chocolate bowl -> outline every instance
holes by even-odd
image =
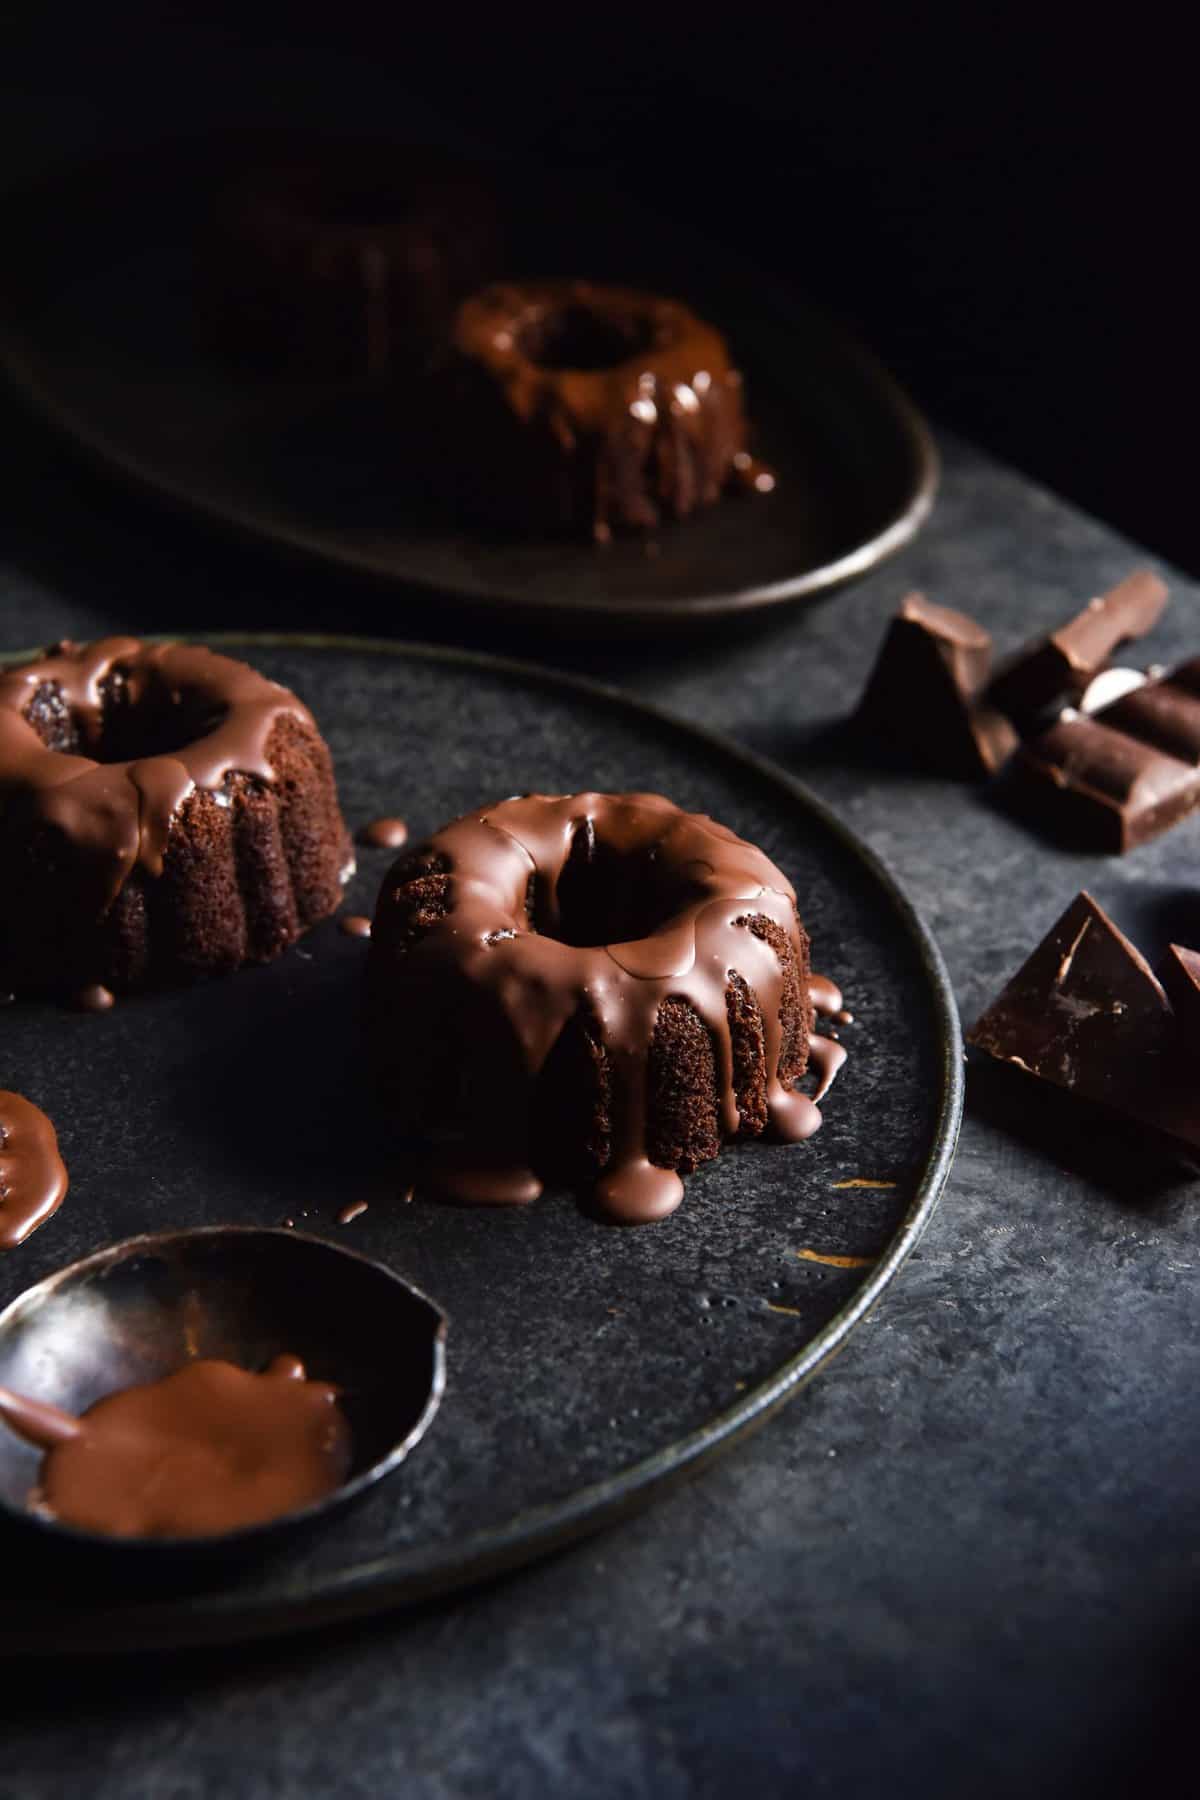
[[[0,1426],[0,1505],[5,1515],[56,1543],[117,1559],[189,1560],[266,1548],[277,1539],[324,1520],[395,1471],[432,1422],[444,1390],[446,1318],[430,1300],[385,1266],[315,1237],[285,1229],[219,1226],[132,1238],[68,1266],[23,1292],[0,1316],[0,1385],[76,1415],[117,1390],[159,1380],[199,1358],[218,1358],[255,1372],[283,1353],[299,1358],[312,1378],[335,1384],[352,1434],[352,1459],[346,1480],[325,1498],[274,1520],[203,1538],[117,1538],[87,1532],[29,1510],[26,1502],[39,1474],[40,1452]]]

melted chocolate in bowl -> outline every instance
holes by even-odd
[[[32,1507],[81,1530],[123,1537],[186,1537],[219,1535],[280,1518],[313,1504],[342,1486],[352,1461],[351,1433],[331,1384],[309,1381],[299,1359],[281,1353],[261,1375],[218,1360],[198,1360],[158,1382],[133,1387],[99,1401],[81,1419],[0,1390],[0,1419],[45,1453]]]
[[[444,1388],[444,1318],[430,1302],[389,1269],[334,1244],[287,1230],[219,1227],[134,1239],[76,1263],[29,1289],[0,1316],[0,1413],[15,1429],[0,1429],[0,1503],[33,1528],[71,1530],[88,1542],[166,1549],[175,1541],[236,1545],[251,1532],[289,1529],[353,1497],[396,1468],[429,1427]]]

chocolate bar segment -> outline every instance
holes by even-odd
[[[993,773],[1016,748],[1016,734],[1003,715],[977,699],[991,668],[991,636],[967,616],[914,593],[907,596],[891,624],[859,706],[856,724],[875,737],[905,750],[930,769],[970,780]]]
[[[1011,793],[1047,829],[1103,851],[1123,852],[1160,834],[1200,805],[1200,661],[1155,681],[1146,681],[1089,717],[1068,709],[1053,726],[1025,745],[1014,763]]]
[[[1171,676],[1161,681],[1149,682],[1118,699],[1095,715],[1098,720],[1195,767],[1200,767],[1200,692],[1191,693]]]
[[[1166,585],[1150,571],[1132,574],[1103,596],[1091,600],[1085,609],[1051,634],[1025,647],[1003,665],[988,687],[986,699],[1022,728],[1028,728],[1047,710],[1066,701],[1077,701],[1088,685],[1121,645],[1147,634],[1161,616],[1168,598]]]
[[[1104,720],[1069,711],[1037,739],[1023,747],[1014,763],[1009,793],[1016,806],[1051,834],[1102,852],[1123,853],[1169,829],[1200,805],[1200,769],[1107,724]]]

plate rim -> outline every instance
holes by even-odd
[[[619,688],[523,660],[458,647],[352,634],[227,631],[216,633],[143,634],[149,641],[184,640],[223,650],[279,649],[348,652],[454,666],[571,694],[654,723],[748,770],[832,834],[881,889],[917,954],[940,1028],[941,1092],[928,1147],[904,1220],[865,1279],[822,1330],[734,1403],[662,1448],[563,1497],[519,1512],[509,1520],[433,1550],[419,1545],[352,1565],[310,1584],[284,1585],[274,1598],[264,1601],[199,1590],[163,1602],[63,1612],[26,1630],[0,1621],[0,1655],[127,1652],[241,1642],[331,1626],[417,1604],[517,1569],[640,1510],[660,1493],[698,1472],[766,1422],[824,1368],[875,1306],[923,1235],[946,1185],[956,1152],[965,1094],[963,1039],[952,983],[936,939],[882,857],[809,788],[777,763],[727,736]],[[0,669],[27,660],[37,651],[0,652]]]
[[[824,308],[732,252],[722,252],[725,266],[738,265],[780,318],[813,325],[871,382],[911,456],[912,472],[906,501],[872,536],[840,556],[801,573],[757,586],[683,598],[641,593],[627,598],[572,597],[569,601],[519,591],[491,592],[445,586],[419,573],[399,574],[369,550],[331,546],[322,535],[305,528],[262,519],[243,505],[225,505],[197,494],[189,482],[159,471],[154,464],[60,396],[44,372],[51,367],[22,323],[21,309],[14,297],[0,292],[0,370],[27,407],[97,469],[228,536],[298,559],[429,600],[438,599],[486,614],[520,613],[532,618],[655,628],[702,626],[704,622],[763,612],[826,593],[885,563],[916,536],[930,515],[940,483],[941,464],[933,433],[922,412],[874,351]],[[89,172],[85,164],[74,160],[40,181],[6,191],[4,205],[19,212],[47,191],[74,185]],[[177,150],[192,139],[170,140]]]

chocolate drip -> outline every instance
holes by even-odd
[[[365,916],[357,915],[343,915],[338,922],[339,929],[343,935],[359,938],[368,938],[371,934],[371,920]]]
[[[730,483],[746,479],[735,463],[747,440],[742,379],[719,332],[675,301],[651,294],[575,280],[492,284],[463,303],[455,319],[451,370],[483,429],[471,439],[492,445],[486,481],[475,483],[475,501],[515,522],[585,525],[599,543],[608,543],[615,527],[652,528],[664,517],[682,517],[716,502]],[[762,492],[775,483],[762,465],[751,466],[748,485]]]
[[[26,1098],[8,1091],[0,1091],[0,1250],[15,1248],[57,1210],[68,1189],[68,1173],[59,1153],[55,1129],[49,1118]]]
[[[408,828],[406,822],[402,818],[385,816],[374,820],[361,827],[357,835],[358,842],[365,846],[375,848],[400,849],[408,840]]]
[[[351,1464],[350,1432],[333,1386],[308,1380],[301,1361],[283,1353],[260,1375],[219,1360],[200,1360],[159,1381],[127,1389],[99,1401],[78,1419],[55,1407],[0,1389],[0,1417],[20,1436],[46,1452],[32,1503],[35,1509],[83,1530],[124,1537],[204,1536],[225,1533],[279,1517],[317,1501],[343,1484]]]
[[[844,999],[841,989],[828,977],[813,972],[810,978],[809,993],[815,1011],[823,1016],[840,1017],[844,1008]]]
[[[847,1053],[844,1046],[832,1039],[813,1032],[809,1039],[809,1066],[816,1066],[819,1078],[819,1085],[813,1097],[814,1104],[819,1103],[829,1091],[837,1075],[847,1059]]]
[[[654,1164],[648,1150],[648,1080],[660,1010],[667,1001],[683,1003],[701,1023],[711,1046],[720,1134],[733,1137],[741,1127],[728,989],[735,971],[758,999],[765,1070],[765,1115],[775,1136],[791,1142],[810,1136],[822,1122],[815,1102],[790,1086],[806,1066],[812,1009],[805,989],[791,997],[803,1029],[784,1034],[788,980],[808,983],[807,945],[789,882],[762,853],[707,817],[683,813],[660,795],[522,797],[468,816],[445,828],[385,880],[372,939],[372,991],[382,1031],[388,1031],[389,981],[401,1005],[420,993],[442,1019],[449,1005],[478,1083],[467,1072],[474,1116],[471,1142],[436,1150],[429,1169],[436,1183],[463,1201],[523,1203],[539,1196],[543,1182],[530,1166],[531,1107],[538,1078],[567,1028],[588,1020],[605,1071],[607,1152],[595,1189],[599,1204],[612,1218],[631,1223],[661,1218],[678,1206],[684,1189],[677,1170]],[[418,891],[429,868],[449,872],[449,900],[442,913],[428,909],[415,942],[409,930],[407,868]],[[821,987],[822,998],[840,999],[830,982]]]

